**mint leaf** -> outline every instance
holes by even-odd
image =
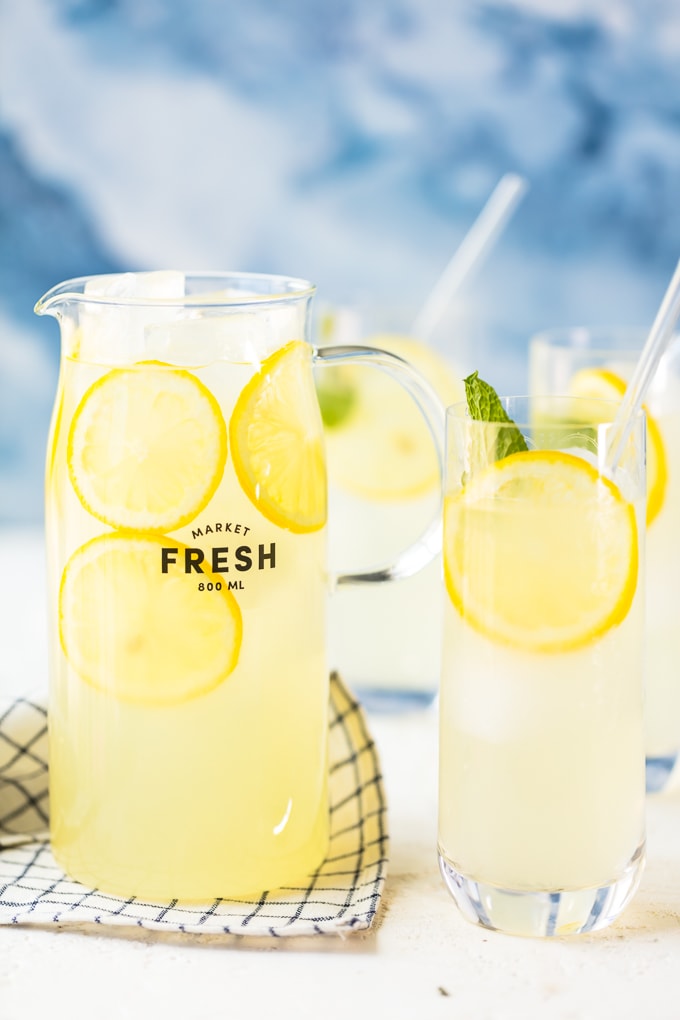
[[[333,369],[324,369],[324,379],[316,381],[317,397],[319,402],[323,423],[326,428],[333,428],[343,423],[349,416],[356,402],[356,392],[354,386],[342,379],[341,373],[334,374]]]
[[[493,449],[488,450],[489,459],[500,460],[514,453],[527,451],[528,447],[523,435],[506,412],[496,392],[491,385],[480,378],[476,370],[464,380],[468,410],[473,420],[511,425],[511,428],[502,428],[497,430]]]

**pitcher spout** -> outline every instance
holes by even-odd
[[[34,307],[34,312],[38,315],[50,315],[58,319],[62,317],[66,308],[76,302],[81,302],[85,299],[87,284],[93,277],[81,277],[64,281],[50,288],[37,302]]]

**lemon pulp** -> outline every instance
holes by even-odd
[[[78,498],[88,512],[113,527],[160,532],[172,531],[191,521],[208,504],[221,479],[227,456],[226,426],[218,403],[202,382],[191,373],[157,363],[142,362],[134,367],[111,370],[94,383],[85,393],[73,417],[68,437],[67,456],[69,475]]]
[[[445,500],[444,574],[451,603],[471,626],[495,641],[533,652],[561,652],[577,648],[597,639],[625,618],[636,591],[638,563],[635,509],[624,500],[617,487],[579,456],[554,451],[531,451],[511,455],[479,473],[463,489]]]
[[[233,410],[229,430],[234,469],[243,490],[251,501],[268,520],[295,533],[306,533],[321,529],[326,523],[327,506],[325,460],[321,420],[311,370],[311,349],[304,341],[292,341],[269,356],[243,389]]]
[[[130,532],[101,535],[77,549],[64,568],[59,597],[60,636],[65,655],[82,679],[122,700],[157,706],[176,703],[194,698],[216,686],[231,673],[238,659],[242,633],[241,611],[233,595],[222,586],[207,599],[181,572],[162,573],[162,547],[184,550],[174,539]],[[205,574],[207,581],[216,581],[211,574]]]
[[[645,407],[647,422],[647,527],[651,524],[658,515],[664,502],[667,482],[667,461],[664,442],[658,424]],[[626,381],[616,373],[607,368],[587,368],[579,371],[574,375],[570,383],[570,392],[572,396],[599,399],[621,400],[626,390]]]

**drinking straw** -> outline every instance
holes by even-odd
[[[660,360],[669,343],[680,314],[680,261],[679,259],[633,373],[626,389],[613,424],[612,438],[607,455],[607,462],[611,471],[615,470],[623,451],[635,416],[641,407]]]
[[[507,173],[500,179],[475,221],[456,250],[426,299],[412,325],[412,334],[426,343],[441,319],[453,297],[486,257],[503,230],[528,187],[526,179],[517,174]]]

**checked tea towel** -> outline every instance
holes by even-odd
[[[38,701],[22,700],[0,712],[0,924],[67,925],[71,923],[93,923],[103,926],[133,926],[168,931],[255,936],[282,936],[343,933],[369,928],[377,915],[387,867],[387,811],[378,755],[361,708],[335,673],[331,678],[330,727],[330,782],[331,837],[327,858],[305,885],[266,891],[251,900],[219,900],[201,905],[170,902],[161,904],[111,896],[69,880],[52,857],[47,833],[48,815],[46,734],[47,712]]]

